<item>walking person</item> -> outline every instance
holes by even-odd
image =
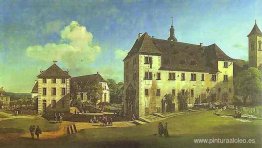
[[[35,134],[37,137],[37,139],[39,139],[39,135],[43,133],[42,132],[39,126],[37,125],[36,129],[35,130]]]
[[[30,125],[29,130],[30,134],[32,139],[34,139],[35,129],[35,125]]]
[[[162,136],[164,132],[164,128],[162,122],[159,122],[158,127],[158,132],[159,136]]]
[[[164,128],[164,135],[165,137],[169,137],[168,129],[167,124],[167,123],[166,121]]]

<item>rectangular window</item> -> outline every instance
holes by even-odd
[[[228,62],[224,62],[224,68],[228,68]]]
[[[191,81],[196,81],[196,74],[193,74],[192,72],[191,77]]]
[[[175,80],[176,78],[176,77],[175,73],[169,73],[169,80]]]
[[[65,88],[62,88],[62,95],[65,95],[66,93],[66,92]]]
[[[56,79],[54,77],[52,80],[52,83],[56,83]]]
[[[181,81],[185,81],[185,73],[181,73]]]
[[[149,90],[147,89],[145,89],[145,96],[148,96],[149,94]]]
[[[52,88],[52,95],[56,95],[56,88]]]
[[[224,82],[227,82],[228,80],[228,75],[224,75]]]
[[[45,97],[46,93],[46,88],[43,88],[43,94]]]
[[[176,92],[175,89],[172,89],[172,96],[176,96]]]
[[[62,78],[62,83],[65,83],[66,82],[65,78]]]
[[[47,82],[46,79],[47,78],[43,78],[43,83],[46,83]]]
[[[152,64],[152,57],[144,57],[144,64]]]
[[[160,89],[157,89],[156,94],[156,96],[160,96]]]
[[[152,72],[145,72],[145,78],[143,79],[148,80],[152,80]]]
[[[212,74],[211,80],[214,81],[216,81],[216,75],[214,74]]]
[[[157,80],[161,80],[161,73],[159,71],[157,74]]]
[[[201,81],[204,81],[205,79],[205,74],[202,74],[201,77]]]
[[[191,97],[194,97],[194,91],[195,90],[191,89]]]

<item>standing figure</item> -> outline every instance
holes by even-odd
[[[164,136],[167,137],[169,136],[167,125],[167,123],[166,121],[164,128]]]
[[[31,133],[31,138],[34,139],[35,129],[35,125],[30,125],[29,129],[30,135]]]
[[[35,133],[37,137],[37,139],[39,139],[39,135],[43,133],[42,132],[39,126],[37,126],[35,130]]]
[[[159,122],[158,127],[158,132],[159,136],[162,136],[164,131],[164,128],[162,122]]]

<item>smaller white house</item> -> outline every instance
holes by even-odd
[[[102,102],[110,102],[110,92],[107,83],[99,73],[95,74],[89,75],[80,76],[71,78],[71,90],[70,88],[71,93],[75,98],[80,100],[83,102],[89,102],[91,101],[90,92],[93,86],[96,85],[101,86],[102,88],[102,93],[101,98],[98,99],[97,103]]]

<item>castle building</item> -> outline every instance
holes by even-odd
[[[37,102],[38,113],[41,114],[45,113],[49,111],[64,112],[69,112],[70,108],[71,100],[74,99],[79,99],[83,102],[90,101],[89,93],[91,88],[91,91],[96,91],[91,87],[97,84],[97,87],[101,87],[102,97],[98,98],[98,102],[109,102],[110,100],[109,89],[107,84],[100,74],[88,75],[76,77],[71,77],[68,71],[61,70],[55,63],[46,70],[41,72],[37,77],[38,78],[32,90],[32,98],[36,98]]]
[[[250,33],[249,33],[247,37],[248,37],[249,51],[249,66],[251,67],[262,68],[262,33],[257,25],[256,21],[255,24],[253,28]]]
[[[176,111],[182,109],[181,102],[178,97],[179,93],[183,95],[188,94],[189,97],[186,102],[190,108],[196,103],[208,102],[221,103],[228,103],[232,100],[234,92],[233,87],[233,59],[228,56],[215,44],[207,46],[178,42],[175,36],[173,22],[170,29],[170,35],[167,40],[154,38],[145,33],[141,36],[139,35],[130,51],[124,60],[124,97],[123,101],[124,107],[124,113],[128,115],[145,116],[157,112]],[[172,96],[172,100],[167,103],[167,95]]]

